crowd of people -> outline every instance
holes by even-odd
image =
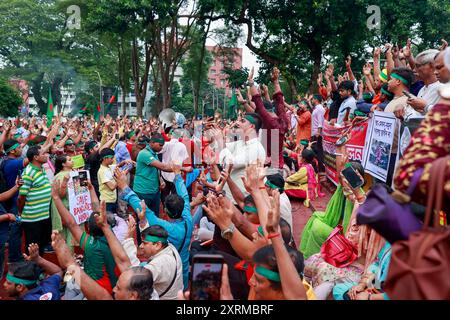
[[[248,78],[248,90],[246,99],[236,90],[241,109],[237,119],[223,119],[219,113],[212,118],[184,120],[113,118],[107,116],[96,122],[93,117],[68,118],[60,115],[53,118],[49,128],[45,117],[18,117],[14,119],[0,119],[0,149],[3,153],[0,168],[0,278],[6,296],[23,300],[96,300],[105,299],[128,300],[181,300],[190,298],[192,263],[196,254],[215,254],[223,257],[220,299],[253,300],[301,299],[314,300],[384,300],[394,298],[386,290],[394,243],[388,242],[382,231],[369,223],[361,223],[358,213],[368,202],[374,183],[381,183],[392,192],[406,196],[424,213],[427,206],[427,193],[434,162],[450,154],[450,48],[429,49],[413,57],[409,40],[404,48],[390,45],[374,50],[373,63],[365,63],[359,83],[352,69],[351,56],[345,60],[346,74],[337,75],[333,65],[328,65],[324,73],[318,76],[318,91],[298,98],[290,104],[286,101],[280,86],[280,71],[274,67],[271,77],[272,96],[267,85],[255,86],[252,70]],[[359,119],[370,119],[375,111],[393,113],[400,124],[412,118],[423,118],[403,155],[397,158],[399,138],[395,132],[386,181],[369,181],[360,162],[349,160],[345,142],[336,146],[335,163],[339,182],[324,211],[312,213],[301,234],[293,234],[293,212],[291,202],[296,200],[308,208],[318,197],[325,197],[326,164],[323,140],[325,124],[344,129]],[[74,173],[87,171],[89,177],[86,182],[92,214],[80,225],[71,213],[69,187]],[[440,227],[448,231],[450,164],[448,160],[444,172],[445,190]],[[366,185],[354,187],[341,172],[350,167]],[[442,298],[449,299],[448,286],[442,285]],[[425,215],[416,217],[421,224]]]

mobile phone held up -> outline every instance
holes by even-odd
[[[364,182],[358,175],[353,167],[350,166],[341,171],[342,174],[349,183],[352,188],[355,189],[361,187],[364,183]]]
[[[339,147],[342,146],[347,143],[350,138],[347,134],[343,136],[337,140],[336,145],[337,146]]]
[[[190,284],[191,282],[190,293],[190,300],[220,300],[220,293],[222,274],[222,270],[224,262],[224,258],[222,255],[210,254],[198,254],[193,257]]]
[[[79,171],[79,174],[80,186],[85,187],[87,187],[87,183],[88,179],[87,172],[86,170],[81,170],[83,171]]]

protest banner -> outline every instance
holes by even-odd
[[[325,122],[322,133],[323,135],[323,145],[325,160],[325,168],[327,177],[336,185],[340,182],[336,171],[336,141],[342,136],[345,131],[349,130],[350,138],[346,144],[347,153],[348,153],[350,161],[363,161],[363,153],[368,125],[369,119],[365,120],[359,121],[353,124],[342,127],[336,127]]]
[[[92,212],[92,209],[90,193],[87,186],[80,186],[80,176],[78,171],[74,171],[70,173],[70,178],[68,184],[69,206],[69,210],[71,214],[74,218],[77,224],[80,224],[86,222]],[[84,171],[88,178],[89,176],[89,171]]]
[[[71,158],[73,162],[73,168],[76,169],[83,168],[85,164],[85,162],[83,156],[81,155],[82,154],[71,157]]]
[[[375,111],[373,117],[370,122],[365,144],[363,164],[365,171],[374,177],[386,183],[388,173],[392,147],[394,139],[394,135],[399,133],[395,132],[397,119],[393,113],[381,112]]]

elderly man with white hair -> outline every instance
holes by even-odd
[[[417,75],[425,84],[419,92],[417,97],[408,99],[408,104],[417,111],[424,115],[439,101],[440,97],[438,90],[444,85],[438,81],[435,72],[435,58],[439,51],[434,49],[429,49],[418,54],[415,59],[415,71]]]

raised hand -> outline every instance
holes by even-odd
[[[23,258],[27,261],[36,261],[39,257],[39,248],[38,244],[35,243],[31,243],[28,247],[29,255],[25,255],[27,254],[23,253]]]
[[[137,214],[140,221],[141,222],[146,221],[146,205],[144,200],[141,200],[140,204],[142,209],[143,210],[139,210],[138,208]]]
[[[275,233],[279,232],[280,210],[280,195],[278,190],[273,190],[272,196],[270,198],[270,208],[268,212],[267,220],[266,229],[269,233]]]
[[[272,71],[271,78],[272,82],[278,81],[279,79],[280,72],[278,68],[276,67],[274,67]]]
[[[352,59],[350,55],[348,55],[345,61],[346,68],[350,68],[351,66]]]
[[[444,39],[441,39],[442,44],[441,45],[439,49],[441,51],[445,50],[448,46],[448,42]]]
[[[203,205],[202,207],[211,219],[220,229],[224,229],[228,227],[231,223],[231,216],[229,210],[228,210],[220,205],[219,200],[215,195],[210,194],[207,198],[207,206]],[[219,198],[224,196],[219,195]]]
[[[127,234],[127,238],[132,238],[134,239],[136,228],[136,222],[134,218],[130,215],[127,222],[128,227]]]
[[[250,72],[248,76],[248,79],[246,79],[250,82],[254,81],[253,80],[254,74],[254,67],[252,67]]]
[[[411,55],[411,39],[408,38],[406,45],[403,49],[403,54],[405,58],[409,58]]]
[[[59,263],[59,265],[64,269],[66,269],[71,265],[77,264],[76,263],[65,241],[59,233],[58,231],[54,230],[51,237],[52,241],[52,246],[56,253]]]
[[[372,67],[371,66],[369,63],[366,63],[363,67],[363,74],[366,76],[370,76],[371,74]]]
[[[97,226],[101,229],[102,229],[108,226],[107,219],[106,206],[106,202],[101,200],[100,211],[99,213],[95,213],[95,221]]]

